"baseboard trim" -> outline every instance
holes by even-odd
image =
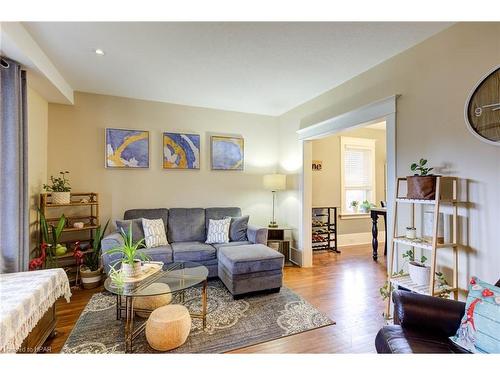
[[[371,232],[364,232],[360,233],[340,234],[338,236],[338,246],[360,245],[371,244],[373,236]],[[385,232],[379,232],[377,237],[379,242],[383,242],[385,239]]]
[[[346,246],[363,245],[371,244],[372,240],[372,232],[363,232],[361,233],[356,233],[344,234],[338,235],[338,247]],[[302,251],[294,247],[290,247],[291,258],[290,261],[298,266],[302,267]],[[385,241],[385,231],[378,232],[378,241],[381,243]]]

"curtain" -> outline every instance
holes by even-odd
[[[26,73],[17,62],[1,57],[0,66],[0,119],[1,123],[0,132],[0,267],[0,273],[27,271],[29,258],[29,218],[27,156],[27,110]]]

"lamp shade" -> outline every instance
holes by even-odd
[[[286,189],[286,175],[280,174],[272,174],[268,175],[265,175],[263,179],[264,188],[267,190],[273,191],[284,190]]]

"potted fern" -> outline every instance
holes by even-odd
[[[407,176],[407,198],[410,199],[431,200],[435,199],[436,184],[437,180],[437,176],[428,173],[434,169],[427,166],[427,160],[422,158],[418,163],[412,163],[410,168],[412,172],[417,172],[412,176]]]
[[[82,284],[84,289],[91,289],[99,286],[101,281],[103,268],[100,261],[101,255],[101,242],[109,224],[109,219],[102,230],[100,225],[96,230],[93,241],[93,252],[88,253],[84,256],[83,263],[80,267],[80,272]],[[75,252],[79,247],[79,243],[76,243]]]
[[[44,183],[43,187],[46,191],[51,193],[52,204],[68,204],[71,202],[71,198],[70,193],[71,189],[69,181],[66,177],[69,173],[68,171],[62,171],[58,173],[62,176],[60,177],[56,177],[52,176],[50,177],[51,183],[50,185]]]
[[[145,253],[139,250],[144,245],[144,238],[134,243],[132,236],[132,226],[130,225],[127,234],[121,227],[121,235],[123,239],[123,244],[115,248],[106,251],[106,254],[112,255],[113,254],[122,254],[121,265],[121,271],[125,277],[130,278],[140,276],[142,261],[149,259],[148,258]]]

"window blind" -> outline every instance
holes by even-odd
[[[353,146],[346,145],[344,153],[344,176],[345,180],[344,184],[344,188],[358,188],[362,187],[367,188],[371,188],[371,150],[361,148]]]

